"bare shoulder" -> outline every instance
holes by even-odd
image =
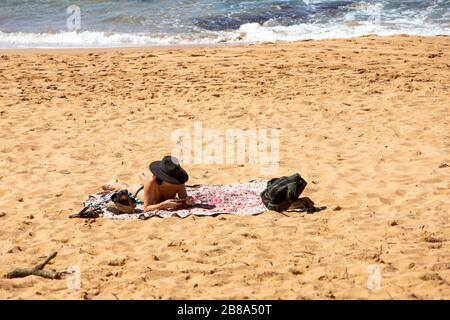
[[[144,188],[145,190],[149,190],[155,187],[156,183],[156,181],[153,177],[149,179],[144,181],[143,184],[144,184]]]

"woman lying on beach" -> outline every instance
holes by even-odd
[[[170,156],[166,156],[160,161],[154,161],[148,166],[153,175],[151,178],[141,172],[139,176],[142,182],[139,184],[134,184],[130,185],[124,182],[115,181],[102,185],[103,190],[114,191],[126,189],[129,192],[133,194],[138,198],[144,201],[144,210],[146,211],[179,208],[192,205],[192,198],[188,197],[186,191],[185,184],[188,180],[188,175],[186,171],[182,169],[177,158]]]

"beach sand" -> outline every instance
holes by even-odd
[[[0,299],[6,299],[212,299],[216,298],[271,299],[413,299],[450,297],[450,37],[367,36],[363,38],[201,48],[161,48],[50,50],[2,50],[0,54]],[[69,214],[79,211],[86,196],[99,190],[102,183],[116,178],[129,182],[139,182],[137,172],[146,171],[149,163],[171,152],[174,147],[170,134],[180,128],[192,128],[194,121],[201,121],[204,128],[280,129],[280,167],[277,176],[300,172],[309,183],[303,195],[329,209],[313,214],[289,213],[290,218],[273,211],[250,217],[231,216],[174,218],[127,221],[68,219]],[[259,165],[185,164],[193,183],[226,183],[271,178],[262,174]],[[81,271],[81,289],[68,289],[67,280],[49,280],[33,276],[20,279],[7,279],[2,276],[16,267],[32,267],[53,251],[59,254],[47,267],[62,271],[76,265]]]

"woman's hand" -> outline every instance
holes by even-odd
[[[178,199],[179,208],[185,208],[189,207],[193,205],[194,201],[192,197],[187,197],[183,199]]]
[[[185,205],[188,206],[192,206],[194,202],[194,201],[193,197],[189,196],[186,198],[186,200]]]
[[[168,199],[158,204],[158,209],[168,209],[177,208],[179,206],[179,202],[175,199]]]

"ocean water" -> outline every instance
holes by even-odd
[[[307,39],[345,38],[370,34],[387,35],[400,34],[423,35],[450,35],[450,0],[373,0],[357,1],[335,0],[280,0],[276,1],[258,0],[127,0],[118,1],[94,0],[0,0],[0,48],[37,47],[107,47],[185,45],[228,43],[248,43],[282,41],[291,41]]]

